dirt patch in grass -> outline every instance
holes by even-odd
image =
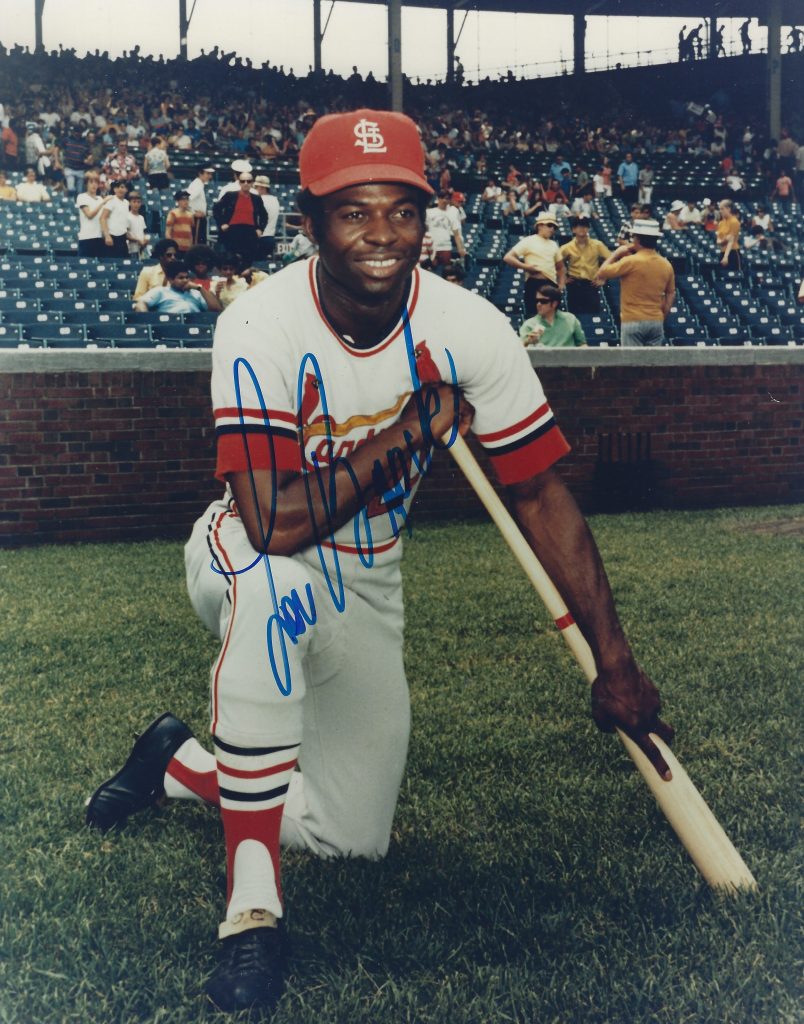
[[[749,524],[739,527],[741,531],[764,535],[804,535],[804,516],[792,516],[765,521],[761,523]]]

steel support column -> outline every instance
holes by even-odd
[[[782,16],[780,0],[771,0],[768,13],[768,52],[767,56],[768,74],[768,109],[769,117],[768,128],[770,138],[778,140],[781,128],[781,26]]]
[[[322,68],[322,43],[321,20],[321,0],[313,0],[313,12],[314,54],[313,68],[314,72],[319,72]]]
[[[390,110],[402,112],[403,106],[402,57],[401,34],[401,0],[388,0],[388,43],[389,65],[388,81],[390,98]]]
[[[449,3],[446,10],[447,24],[447,61],[446,82],[450,85],[454,84],[455,72],[455,47],[454,24],[454,12],[453,3]]]
[[[34,51],[39,53],[44,51],[43,34],[43,12],[45,4],[45,0],[36,0],[35,5],[35,44]]]
[[[179,0],[179,55],[182,60],[186,62],[188,58],[188,50],[187,39],[189,27],[189,21],[187,15],[187,11],[186,0]]]
[[[585,49],[586,19],[583,13],[575,13],[573,16],[573,49],[574,57],[573,72],[577,75],[583,75],[585,72]]]

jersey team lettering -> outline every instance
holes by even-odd
[[[363,150],[364,154],[375,153],[385,153],[387,150],[384,137],[381,132],[378,123],[364,118],[357,122],[353,130],[356,137],[355,146],[361,146]]]

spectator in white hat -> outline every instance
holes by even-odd
[[[223,195],[229,192],[237,192],[240,188],[239,180],[241,175],[245,174],[251,176],[253,172],[252,166],[250,162],[244,159],[234,159],[230,165],[232,173],[232,180],[220,189],[216,198],[215,203],[219,202]]]
[[[681,211],[685,209],[685,203],[679,200],[675,200],[671,205],[666,215],[662,226],[663,230],[677,230],[682,229],[686,226],[680,218]]]
[[[656,220],[635,220],[631,227],[632,241],[628,244],[619,246],[599,269],[596,281],[602,283],[613,278],[619,278],[621,282],[621,345],[625,347],[658,346],[664,343],[664,321],[675,300],[675,284],[673,266],[655,250],[662,233]]]

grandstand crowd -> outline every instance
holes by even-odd
[[[0,46],[0,342],[5,345],[208,345],[216,313],[289,260],[308,257],[315,248],[297,228],[297,153],[315,117],[330,111],[386,105],[386,85],[356,72],[348,77],[253,64],[216,49],[188,62],[142,56],[136,48],[119,59],[61,49],[48,54]],[[428,179],[436,194],[428,216],[422,265],[486,296],[508,315],[527,345],[619,344],[627,310],[622,309],[623,288],[607,262],[626,245],[656,250],[674,271],[661,340],[677,344],[795,343],[804,340],[801,297],[804,178],[804,126],[793,121],[776,140],[764,133],[760,109],[675,101],[646,117],[634,97],[613,96],[609,85],[580,102],[569,87],[553,86],[549,102],[534,102],[534,93],[507,79],[473,85],[406,82],[406,107],[420,128]]]

